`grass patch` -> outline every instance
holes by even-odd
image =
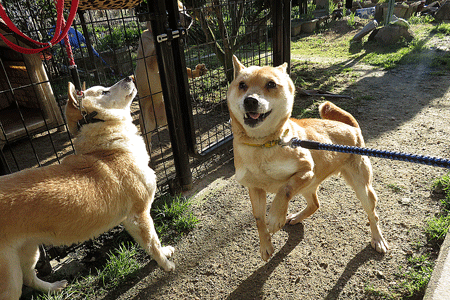
[[[420,16],[412,15],[408,20],[408,22],[412,25],[424,24],[428,24],[434,21],[434,17],[433,17],[429,15]]]
[[[431,277],[434,265],[434,259],[428,254],[422,254],[422,255],[407,257],[407,266],[399,266],[399,272],[397,275],[400,281],[397,285],[390,287],[389,290],[381,290],[376,288],[372,285],[366,283],[365,292],[368,299],[386,299],[395,300],[418,299],[422,299],[429,281]]]
[[[446,58],[433,64],[433,55],[427,45],[427,41],[434,36],[445,35],[450,35],[450,24],[440,24],[435,26],[429,23],[434,19],[429,17],[417,17],[411,18],[411,30],[414,34],[415,38],[410,42],[404,40],[390,46],[382,45],[374,41],[367,41],[360,43],[356,42],[352,42],[352,38],[363,25],[356,22],[354,16],[349,15],[346,19],[346,24],[341,26],[342,34],[337,36],[328,34],[336,23],[331,22],[328,30],[324,29],[317,34],[306,36],[302,36],[292,42],[292,56],[308,57],[308,60],[322,60],[333,58],[342,61],[360,60],[367,64],[388,70],[395,68],[400,65],[411,64],[432,64],[437,67],[443,65],[450,66],[450,62]]]
[[[130,279],[130,275],[140,269],[141,265],[136,258],[139,255],[140,249],[139,245],[132,243],[128,243],[126,246],[123,242],[118,248],[108,254],[108,261],[104,269],[100,271],[98,277],[98,281],[103,287],[108,288],[114,288],[118,286],[125,278]]]
[[[445,175],[439,179],[435,180],[432,186],[432,187],[436,192],[445,194],[445,199],[449,199],[450,201],[450,173],[446,175]],[[444,207],[448,210],[450,210],[450,206],[448,206]]]
[[[400,269],[400,277],[405,279],[400,283],[399,290],[403,291],[403,299],[411,298],[415,298],[419,296],[423,296],[432,273],[435,261],[437,257],[437,253],[450,227],[450,216],[449,212],[450,206],[450,173],[438,179],[433,183],[432,188],[436,194],[442,195],[443,199],[440,200],[441,206],[441,213],[437,216],[430,218],[424,228],[427,238],[427,244],[418,249],[423,251],[422,255],[408,257],[408,269],[404,270]]]
[[[430,242],[439,245],[444,241],[444,239],[450,228],[450,173],[434,181],[433,186],[432,185],[435,194],[442,195],[443,198],[440,200],[441,206],[441,211],[440,215],[434,217],[427,221],[426,233],[428,238]]]
[[[392,69],[403,64],[415,64],[426,61],[431,63],[431,55],[427,54],[425,50],[428,50],[425,45],[427,40],[423,38],[417,38],[409,43],[405,41],[400,42],[394,45],[387,47],[383,47],[374,42],[368,42],[366,48],[366,52],[368,52],[363,59],[363,61],[371,65],[381,67],[384,69]]]
[[[108,290],[116,288],[121,284],[133,278],[136,273],[143,265],[143,252],[137,244],[129,242],[127,243],[121,243],[118,248],[113,250],[108,253],[108,259],[103,269],[97,271],[93,274],[75,279],[72,283],[61,292],[53,294],[40,294],[36,293],[32,298],[38,300],[86,299],[93,299],[99,296],[106,294]]]
[[[355,15],[357,13],[353,12],[348,16],[347,21],[348,26],[352,27],[353,28],[354,28],[356,24]]]
[[[446,54],[434,58],[432,62],[432,66],[436,68],[446,70],[450,70],[450,54],[446,53]],[[444,75],[447,73],[443,73],[440,75]]]
[[[398,193],[402,192],[405,188],[404,187],[394,183],[395,184],[388,184],[387,187],[393,191],[393,192]]]
[[[372,101],[377,99],[373,96],[369,95],[360,95],[362,96],[358,96],[357,99],[357,100],[361,101],[363,100],[368,101]]]
[[[450,24],[445,23],[441,23],[439,24],[438,24],[433,28],[431,32],[434,33],[435,33],[439,36],[446,36],[450,35]]]
[[[306,107],[296,106],[295,105],[291,116],[297,119],[308,118],[320,118],[318,107],[319,106],[321,102],[315,102],[315,101],[310,105]]]
[[[390,299],[394,300],[405,299],[422,299],[424,295],[429,281],[431,277],[439,249],[450,227],[450,173],[434,181],[432,188],[435,195],[440,196],[441,212],[439,215],[429,219],[423,229],[427,239],[425,243],[418,241],[413,244],[416,254],[408,254],[405,265],[399,266],[399,271],[396,275],[398,283],[390,287],[388,291],[376,289],[372,284],[366,284],[365,291],[368,299]],[[394,184],[387,186],[395,192],[400,188]]]
[[[406,291],[403,294],[403,299],[412,298],[418,295],[424,295],[427,286],[432,274],[434,263],[427,253],[416,257],[412,257],[408,258],[408,269],[400,276],[406,278],[401,282],[400,287]],[[403,271],[401,267],[399,271]]]
[[[154,204],[152,211],[152,216],[154,220],[156,230],[161,240],[168,242],[178,241],[184,234],[192,230],[199,221],[197,217],[192,213],[191,208],[192,202],[188,199],[182,196],[170,197],[172,196],[164,196]]]
[[[432,243],[436,243],[440,244],[443,242],[448,231],[450,226],[450,216],[444,216],[440,215],[442,216],[434,217],[427,221],[426,233],[430,242]]]
[[[387,290],[381,290],[376,288],[372,285],[366,283],[365,292],[367,299],[384,299],[397,300],[418,299],[422,299],[432,274],[435,258],[431,258],[429,254],[420,254],[422,255],[408,257],[407,260],[406,266],[399,266],[399,272],[396,276],[398,277],[399,283],[391,287]]]
[[[433,34],[450,32],[450,24],[444,24],[435,27],[429,23],[432,19],[428,17],[414,17],[411,29],[416,37],[410,42],[403,41],[391,46],[385,46],[381,45],[376,42],[367,41],[363,43],[354,43],[351,41],[354,35],[360,27],[362,28],[364,24],[357,25],[354,16],[347,16],[346,23],[347,28],[341,29],[342,34],[338,36],[328,34],[336,23],[331,22],[328,30],[324,29],[315,35],[303,36],[292,42],[291,52],[293,57],[297,56],[313,58],[334,58],[344,60],[360,59],[368,64],[386,69],[391,69],[401,64],[417,63],[420,61],[429,60],[428,47],[425,46],[426,42]]]

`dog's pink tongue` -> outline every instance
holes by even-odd
[[[258,119],[260,115],[259,113],[248,113],[251,118],[254,119]]]

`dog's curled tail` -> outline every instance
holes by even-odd
[[[341,122],[357,128],[359,128],[359,124],[356,120],[351,114],[328,101],[319,106],[319,110],[321,118],[323,119],[327,119]]]

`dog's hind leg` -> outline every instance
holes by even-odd
[[[354,190],[364,209],[368,216],[372,236],[371,243],[372,247],[377,251],[381,253],[386,253],[389,247],[383,236],[378,224],[378,216],[375,210],[375,208],[377,201],[377,197],[372,185],[372,171],[369,157],[361,156],[359,162],[355,161],[343,168],[341,173],[347,182]]]
[[[259,240],[259,248],[262,259],[266,261],[271,257],[274,251],[269,231],[266,224],[266,193],[263,189],[255,188],[249,188],[250,200],[252,204],[253,214],[255,218],[256,222],[256,227],[258,228]]]
[[[22,286],[23,282],[22,277],[22,271],[20,265],[20,259],[17,253],[17,250],[11,247],[7,249],[3,248],[0,252],[0,300],[18,300],[22,292]]]
[[[123,223],[126,229],[130,234],[144,249],[147,253],[151,255],[153,259],[155,259],[159,266],[160,266],[167,272],[175,270],[175,264],[167,259],[171,257],[174,251],[174,248],[170,246],[163,247],[162,248],[154,226],[153,221],[148,210],[125,219]]]
[[[40,291],[48,293],[49,292],[56,292],[61,290],[66,287],[67,281],[65,280],[52,283],[46,282],[38,278],[34,269],[37,262],[39,258],[39,249],[38,245],[34,244],[29,244],[25,243],[20,249],[20,254],[19,252],[20,260],[20,264],[23,274],[23,283],[28,286]]]

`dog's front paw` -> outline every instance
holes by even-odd
[[[271,234],[275,233],[281,229],[286,223],[286,215],[284,214],[276,214],[271,212],[273,211],[270,211],[268,217],[268,229]]]
[[[265,242],[261,242],[260,249],[260,253],[261,257],[264,261],[268,261],[274,252],[274,249],[272,244],[270,240],[269,240]]]
[[[171,272],[175,270],[175,264],[172,262],[168,260],[167,260],[163,266],[162,264],[163,269],[167,272]]]
[[[63,281],[59,281],[52,283],[49,291],[52,292],[58,292],[65,288],[67,286],[68,282],[67,280],[61,280]]]
[[[166,247],[162,247],[161,250],[162,253],[165,257],[170,258],[173,254],[175,250],[174,247],[170,246],[164,246]]]
[[[384,254],[385,252],[386,254],[389,249],[388,243],[387,243],[383,237],[381,237],[377,239],[376,238],[372,238],[371,243],[372,247],[378,252]]]
[[[166,272],[170,272],[175,270],[175,264],[167,259],[173,255],[175,249],[171,246],[160,247],[160,252],[158,253],[158,257],[155,257],[156,260],[159,266],[161,266]]]

